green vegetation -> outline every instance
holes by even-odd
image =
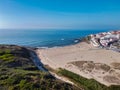
[[[34,64],[31,59],[30,52],[29,50],[23,47],[11,45],[0,45],[0,90],[80,90],[74,86],[71,85],[63,82],[54,78],[54,77],[47,72],[43,72],[39,70],[38,69]]]
[[[12,51],[9,49],[3,49],[5,50],[0,50],[0,55],[7,54],[8,54]]]
[[[2,49],[4,50],[0,50],[0,59],[5,60],[10,60],[15,58],[11,53],[10,55],[11,51],[10,49]]]
[[[4,54],[0,56],[0,59],[5,60],[9,60],[14,59],[14,56],[11,54]]]
[[[77,85],[82,87],[86,89],[84,90],[120,90],[120,86],[113,86],[115,85],[108,87],[98,82],[93,79],[87,79],[74,73],[64,69],[60,69],[58,73],[68,78],[72,81],[76,83]]]

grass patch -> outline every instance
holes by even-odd
[[[1,54],[0,59],[5,60],[13,60],[15,57],[11,54],[6,54],[8,53],[2,55]]]
[[[84,90],[120,90],[120,85],[116,86],[118,85],[113,85],[109,87],[106,86],[100,83],[93,79],[87,79],[72,72],[64,69],[61,69],[57,72],[60,74],[68,78],[72,81],[76,83],[78,85],[83,87],[84,88],[86,89]]]
[[[10,54],[11,52],[11,50],[9,49],[1,49],[0,51],[0,55],[6,54]]]
[[[11,50],[9,49],[0,49],[0,59],[5,60],[13,60],[14,59],[14,55],[12,53],[11,55]]]

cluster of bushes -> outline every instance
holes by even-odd
[[[11,53],[11,50],[10,49],[6,49],[2,50],[0,48],[0,59],[5,60],[9,60],[14,59],[14,57]]]
[[[4,72],[0,73],[0,87],[4,88],[2,89],[0,89],[1,90],[5,90],[6,87],[7,89],[8,90],[79,90],[79,89],[71,85],[55,79],[55,78],[48,73],[47,72],[33,71],[28,71],[16,69],[17,70],[11,69],[13,70],[8,69],[7,72]]]
[[[86,90],[120,90],[120,86],[119,85],[117,86],[118,85],[113,85],[109,87],[106,86],[100,83],[93,79],[87,79],[72,72],[64,69],[60,69],[58,73],[68,78],[80,86],[81,86]]]
[[[2,45],[4,46],[0,45],[0,90],[79,90],[79,89],[72,85],[68,84],[56,79],[47,72],[43,72],[38,70],[38,69],[34,64],[31,59],[30,54],[28,49],[18,46],[12,46],[6,45],[8,46]]]
[[[3,54],[5,55],[1,55],[0,58],[0,59],[5,60],[9,60],[14,59],[14,56],[11,54]]]

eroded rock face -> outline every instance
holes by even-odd
[[[110,66],[106,64],[102,63],[96,63],[92,61],[76,61],[72,62],[69,62],[66,66],[66,67],[69,66],[68,68],[70,68],[70,66],[74,67],[73,66],[77,68],[78,70],[79,68],[80,73],[84,73],[84,76],[86,73],[86,75],[91,77],[92,78],[96,79],[97,81],[102,82],[100,81],[107,83],[107,85],[120,85],[120,63],[114,63],[116,62],[111,63],[111,64]]]

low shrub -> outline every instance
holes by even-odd
[[[116,86],[118,85],[113,85],[109,87],[106,86],[100,83],[93,79],[88,79],[78,75],[70,71],[64,69],[60,69],[58,73],[63,75],[63,76],[67,77],[74,82],[81,86],[81,85],[85,88],[87,88],[84,90],[120,90],[120,85]]]

